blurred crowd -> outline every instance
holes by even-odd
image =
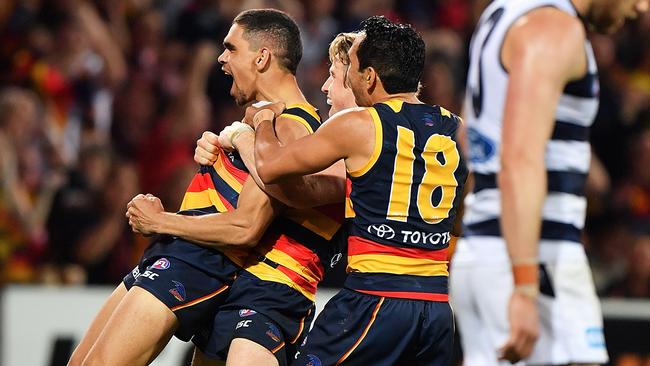
[[[72,0],[1,0],[0,5],[0,237],[0,283],[50,283],[55,284],[116,283],[138,260],[149,240],[132,233],[124,217],[126,203],[139,192],[160,196],[168,212],[178,209],[183,192],[196,167],[192,160],[195,141],[205,129],[217,131],[244,113],[229,97],[230,81],[216,63],[224,37],[234,16],[246,8],[274,7],[290,13],[301,26],[304,54],[297,76],[305,94],[322,111],[328,110],[320,88],[328,73],[327,46],[336,33],[354,30],[362,19],[377,14],[413,24],[427,42],[427,61],[423,81],[422,100],[461,112],[468,42],[478,16],[488,0]],[[650,15],[632,22],[614,36],[592,36],[600,70],[601,107],[592,135],[594,161],[588,184],[589,212],[585,241],[599,292],[602,296],[650,297]]]

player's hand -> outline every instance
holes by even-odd
[[[201,165],[205,165],[210,166],[216,162],[221,151],[221,146],[219,142],[219,136],[209,131],[205,131],[199,140],[197,140],[197,145],[195,150],[194,159],[195,162]]]
[[[235,142],[238,137],[244,134],[254,134],[252,127],[247,124],[237,121],[235,121],[230,125],[223,129],[219,135],[219,143],[224,150],[231,151],[237,149]]]
[[[268,113],[267,118],[272,119],[276,116],[280,115],[286,107],[284,103],[280,102],[274,103],[267,103],[265,104],[257,103],[254,105],[247,108],[245,117],[243,122],[249,124],[254,128],[264,119],[259,119],[263,115],[258,115],[258,120],[256,125],[255,117],[260,111],[267,110],[271,112],[263,112]]]
[[[539,319],[537,305],[537,299],[522,293],[514,292],[510,299],[508,311],[509,315],[510,336],[504,345],[499,350],[499,359],[508,361],[513,364],[522,360],[530,356],[533,350],[534,346],[539,334]]]
[[[145,195],[141,194],[137,194],[127,205],[127,209],[126,216],[133,231],[145,235],[151,235],[157,233],[160,214],[164,212],[164,208],[160,199],[150,194]]]

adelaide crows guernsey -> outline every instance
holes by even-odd
[[[251,256],[249,262],[243,269],[263,280],[286,284],[314,302],[317,284],[322,280],[326,270],[334,266],[340,257],[342,250],[340,229],[344,220],[344,204],[333,204],[309,209],[290,209],[285,211],[282,216],[275,219],[258,245],[254,250],[255,254]],[[280,117],[289,118],[301,124],[312,134],[320,126],[321,120],[315,109],[310,105],[302,104],[288,107]]]
[[[375,126],[375,148],[371,158],[365,167],[356,171],[348,171],[348,195],[346,215],[349,234],[348,247],[348,276],[346,287],[361,292],[380,296],[437,301],[448,301],[448,269],[447,252],[458,204],[467,175],[467,171],[455,139],[461,120],[442,107],[423,104],[411,104],[398,100],[391,100],[368,108]]]

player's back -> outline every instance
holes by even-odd
[[[441,301],[447,301],[447,251],[459,199],[467,172],[456,142],[456,135],[461,120],[442,107],[420,104],[411,104],[398,100],[391,100],[368,108],[375,126],[375,150],[368,164],[361,169],[348,173],[348,206],[345,210],[349,228],[348,255],[348,276],[346,287],[362,292],[380,296]]]
[[[499,0],[490,4],[483,13],[470,44],[470,62],[464,110],[470,150],[469,165],[475,177],[474,191],[465,200],[464,235],[470,238],[501,237],[498,218],[501,214],[499,193],[496,176],[500,169],[500,157],[503,116],[509,76],[501,61],[501,50],[507,32],[519,18],[540,7],[553,7],[577,17],[576,11],[570,0],[538,0],[516,1]],[[583,227],[586,208],[584,188],[590,160],[589,130],[598,108],[598,85],[596,64],[590,44],[586,40],[584,50],[588,63],[588,71],[584,77],[566,85],[555,112],[555,125],[545,153],[548,183],[548,192],[542,214],[543,218],[540,253],[542,258],[552,256],[557,249],[546,246],[546,243],[580,243],[580,232]],[[494,258],[504,259],[507,255],[503,243],[497,241],[498,248],[485,246],[483,240],[484,251]]]

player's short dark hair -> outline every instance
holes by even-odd
[[[259,47],[261,41],[266,46],[271,48],[278,60],[280,65],[295,75],[299,63],[302,57],[302,46],[299,27],[295,21],[287,14],[281,11],[274,9],[252,9],[241,12],[232,22],[241,26],[244,30],[244,37],[250,42],[252,46]]]
[[[361,22],[361,31],[365,33],[365,39],[361,42],[357,51],[357,56],[359,61],[360,71],[368,67],[373,67],[379,76],[386,91],[390,94],[405,92],[416,92],[423,73],[425,57],[425,45],[423,39],[410,25],[395,23],[382,16],[373,16]]]

